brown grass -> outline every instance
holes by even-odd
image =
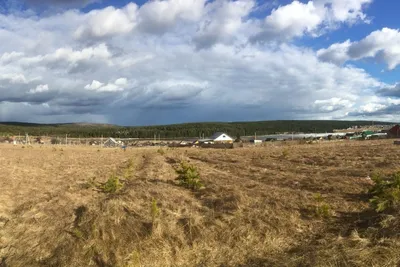
[[[230,150],[182,149],[164,149],[162,154],[155,148],[139,148],[126,150],[64,147],[62,152],[59,147],[17,147],[0,145],[0,266],[213,266],[217,267],[230,266],[238,267],[251,266],[397,266],[400,262],[400,240],[398,233],[389,229],[399,229],[397,217],[385,217],[385,224],[379,223],[382,216],[370,209],[366,192],[372,183],[366,177],[376,171],[389,174],[397,169],[400,155],[390,141],[368,141],[364,142],[336,142],[316,144],[269,144],[265,146]],[[183,159],[198,167],[205,189],[191,190],[177,185],[175,170]],[[112,176],[117,176],[123,185],[116,193],[105,193],[101,186]],[[320,217],[315,210],[324,205],[329,206],[329,212]]]

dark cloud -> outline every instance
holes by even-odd
[[[349,116],[364,117],[378,117],[388,115],[396,115],[400,114],[400,104],[392,104],[388,106],[378,110],[371,112],[364,112],[360,111],[352,112],[349,113]]]
[[[36,83],[32,86],[26,85],[14,85],[12,88],[11,85],[7,85],[14,90],[10,90],[6,93],[0,94],[0,102],[24,103],[41,104],[46,103],[58,97],[59,93],[57,90],[52,90],[41,92],[33,93],[28,91],[36,87]],[[0,86],[0,93],[3,89]]]
[[[400,98],[400,84],[397,84],[395,87],[391,88],[383,88],[379,90],[378,91],[377,93],[382,96],[389,97],[393,97]]]
[[[352,58],[361,58],[363,57],[371,51],[375,49],[376,45],[375,43],[369,40],[365,39],[357,43],[353,43],[349,48],[348,51],[348,55]]]

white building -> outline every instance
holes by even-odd
[[[214,133],[214,135],[209,139],[212,139],[214,143],[233,143],[234,140],[228,135],[222,132],[216,132],[218,133]]]
[[[118,142],[113,138],[109,138],[104,144],[105,147],[116,147],[120,146],[120,143]]]

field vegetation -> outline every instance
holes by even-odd
[[[0,145],[0,266],[138,266],[250,267],[273,266],[400,266],[400,195],[398,147],[388,140],[359,142],[339,141],[315,144],[281,143],[277,142],[257,147],[247,147],[228,150],[216,150],[192,148],[175,149],[139,148],[123,150],[86,147],[35,146],[26,147],[7,145]]]

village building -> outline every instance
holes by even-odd
[[[109,138],[106,142],[105,140],[104,147],[120,147],[118,146],[122,145],[113,138]]]
[[[257,145],[258,144],[262,144],[263,140],[259,139],[252,139],[251,138],[250,143]]]
[[[387,133],[388,137],[395,138],[399,138],[400,136],[400,126],[398,125],[396,125],[390,129]]]
[[[215,143],[233,143],[234,139],[230,137],[230,136],[225,133],[221,132],[217,132],[212,135],[210,139]]]

